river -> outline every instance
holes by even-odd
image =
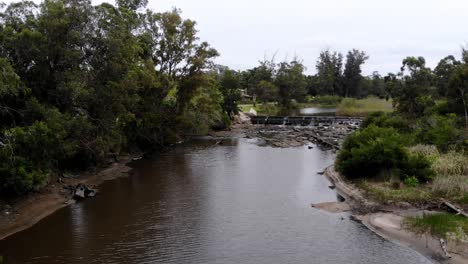
[[[310,150],[306,147],[283,149],[257,146],[252,139],[227,139],[218,145],[212,140],[200,139],[177,147],[173,150],[132,164],[134,168],[130,177],[109,181],[100,186],[100,194],[96,197],[61,209],[30,228],[0,241],[0,255],[4,256],[5,263],[168,263],[215,263],[238,264],[307,263],[360,264],[369,263],[390,264],[431,263],[428,259],[408,248],[382,239],[358,223],[351,221],[346,213],[334,214],[311,208],[310,203],[336,201],[337,194],[328,187],[329,183],[323,176],[316,174],[333,162],[334,154],[316,147]]]

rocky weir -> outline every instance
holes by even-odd
[[[267,117],[258,116],[250,118],[253,125],[246,133],[246,136],[263,140],[265,145],[282,148],[287,147],[295,147],[305,145],[312,143],[327,149],[339,150],[344,141],[347,136],[359,128],[362,122],[362,118],[332,117]]]

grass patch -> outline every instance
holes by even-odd
[[[252,108],[256,111],[258,115],[267,115],[269,116],[273,115],[277,115],[280,109],[279,108],[277,104],[278,103],[270,102],[271,103],[256,104],[255,108],[253,104],[240,104],[239,107],[242,112],[248,113]]]
[[[368,97],[370,98],[360,99],[346,98],[342,100],[340,104],[338,104],[337,109],[337,115],[344,116],[367,116],[369,113],[381,111],[384,112],[392,112],[393,110],[392,102],[389,100],[381,99],[373,97]]]
[[[435,160],[433,164],[433,168],[436,173],[440,175],[463,175],[468,176],[468,157],[465,153],[461,152],[449,151],[449,152],[441,155]]]
[[[432,183],[432,190],[437,193],[446,197],[450,197],[451,200],[462,202],[467,205],[468,195],[468,156],[463,152],[450,151],[446,153],[440,153],[434,145],[417,145],[408,149],[409,151],[414,154],[424,155],[432,161],[432,168],[437,175]]]
[[[428,233],[435,236],[443,238],[447,238],[450,236],[454,236],[458,238],[465,239],[468,233],[468,218],[462,216],[445,213],[438,214],[428,215],[421,217],[407,217],[404,223],[406,227],[413,231],[417,233]]]
[[[343,97],[337,96],[313,96],[315,97],[308,96],[307,99],[307,106],[312,107],[335,108],[333,107],[335,107],[340,104],[340,103],[343,99]]]
[[[437,201],[439,197],[433,192],[429,189],[421,186],[419,187],[410,187],[404,186],[397,189],[393,188],[392,184],[388,182],[377,184],[367,182],[363,181],[363,182],[358,183],[358,187],[365,191],[367,196],[376,201],[383,203],[391,203],[406,202],[417,206],[434,202],[438,202]]]

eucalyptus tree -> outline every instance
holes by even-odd
[[[346,57],[346,62],[343,74],[343,84],[344,88],[343,95],[345,97],[355,97],[359,95],[359,88],[361,83],[363,79],[361,66],[370,58],[364,51],[360,51],[356,49],[352,49],[354,50],[349,51]]]
[[[317,74],[317,83],[320,88],[319,94],[334,95],[340,95],[342,92],[342,78],[343,56],[341,53],[333,52],[326,50],[321,52],[318,59],[316,64]]]
[[[305,67],[299,60],[294,60],[290,62],[284,62],[280,63],[277,72],[275,80],[275,84],[278,88],[279,103],[283,108],[287,109],[291,108],[293,98],[297,101],[302,101],[307,93],[307,83],[305,75],[304,76]]]

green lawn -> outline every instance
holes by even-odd
[[[393,112],[392,101],[390,100],[381,99],[373,97],[368,98],[362,99],[345,98],[341,102],[337,107],[337,115],[344,116],[366,116],[370,113],[379,111],[388,112]]]

